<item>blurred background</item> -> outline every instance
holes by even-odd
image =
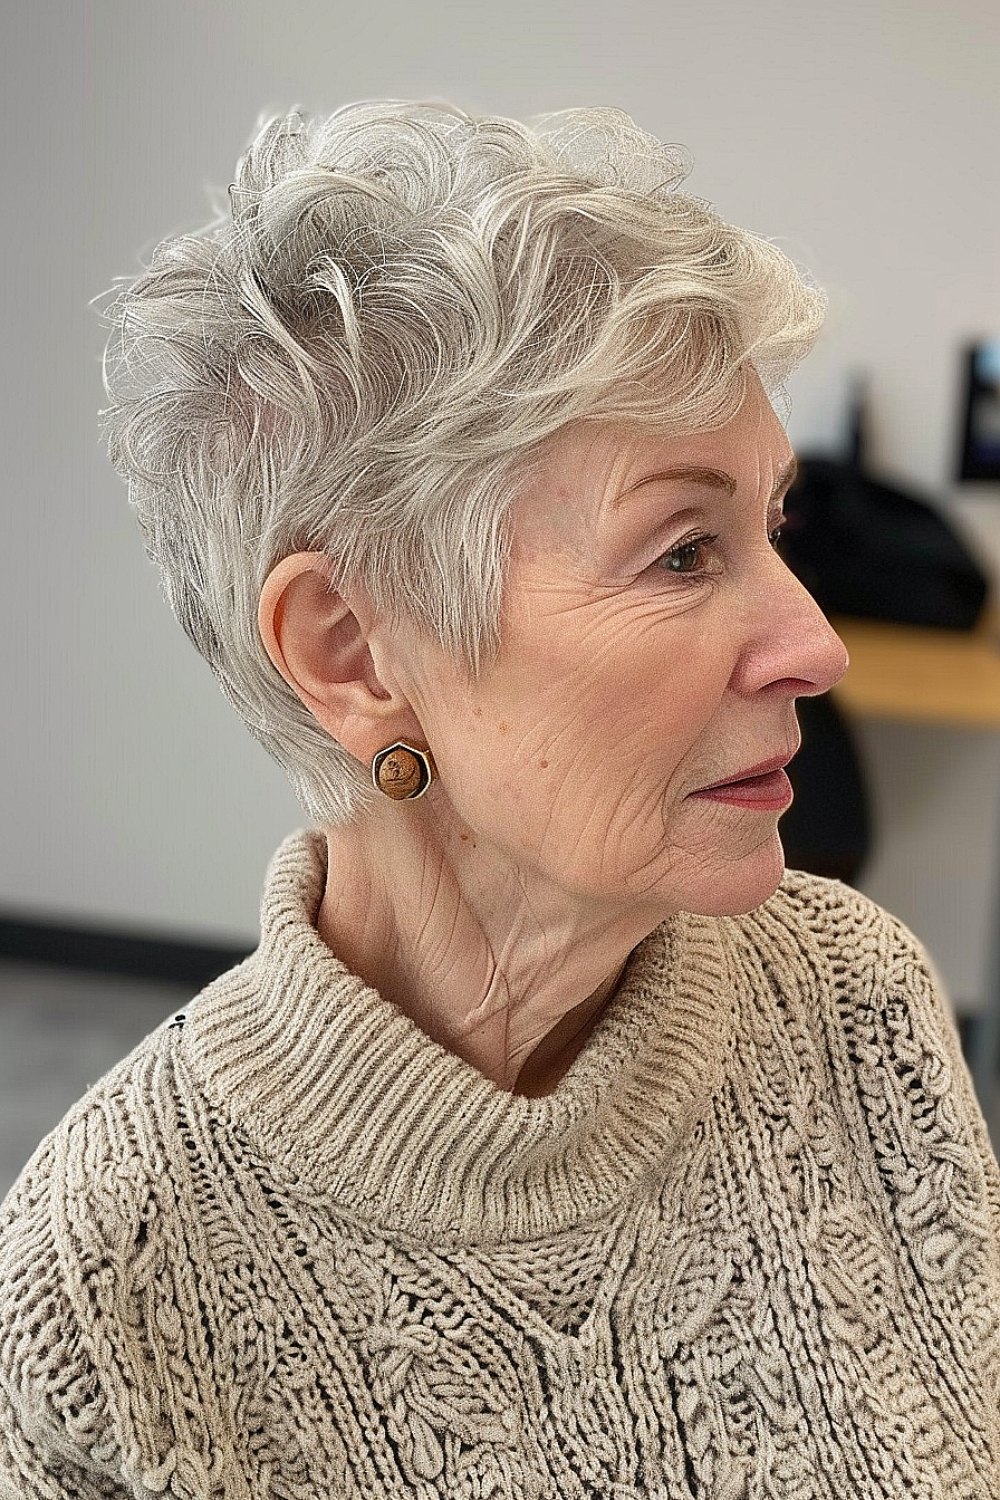
[[[470,110],[518,117],[580,104],[620,106],[658,138],[685,143],[696,162],[687,187],[732,219],[776,241],[830,291],[830,315],[821,345],[789,385],[789,433],[816,475],[869,483],[851,502],[888,516],[871,484],[931,507],[986,582],[991,597],[963,623],[920,613],[926,586],[905,545],[861,569],[870,578],[913,579],[908,625],[869,619],[848,641],[855,659],[836,704],[843,751],[833,772],[815,757],[808,796],[857,836],[835,869],[907,921],[928,946],[959,1017],[985,1109],[993,1119],[999,958],[1000,714],[994,593],[1000,566],[1000,480],[963,462],[971,350],[1000,336],[1000,8],[991,0],[916,7],[908,0],[672,4],[669,0],[509,0],[491,7],[437,0],[364,6],[333,0],[147,3],[143,0],[41,0],[5,9],[0,63],[4,117],[3,435],[3,773],[0,788],[0,1194],[42,1134],[90,1082],[208,977],[254,946],[263,872],[281,837],[305,821],[281,771],[246,733],[171,615],[97,431],[103,330],[90,303],[169,234],[197,226],[208,214],[208,190],[225,188],[260,114],[297,106],[314,113],[369,96],[444,97]],[[996,362],[981,352],[978,433],[988,449]],[[841,557],[864,545],[848,527],[832,550]]]

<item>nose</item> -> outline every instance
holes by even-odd
[[[746,694],[766,689],[786,692],[791,696],[811,696],[825,693],[841,679],[850,664],[846,648],[810,594],[775,553],[771,554],[775,569],[756,586],[747,613],[747,636],[734,675],[733,687]]]

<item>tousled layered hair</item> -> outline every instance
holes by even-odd
[[[322,551],[329,561],[331,589],[361,586],[379,612],[424,629],[475,676],[498,651],[511,507],[547,439],[569,422],[608,419],[650,425],[665,436],[719,427],[737,411],[752,369],[772,394],[812,343],[823,316],[823,296],[772,243],[725,223],[708,205],[677,190],[689,167],[683,150],[655,142],[619,110],[571,110],[525,125],[505,118],[475,118],[447,104],[385,101],[353,105],[315,122],[294,114],[265,121],[237,167],[236,180],[206,227],[161,243],[143,273],[118,283],[105,311],[112,326],[105,363],[108,445],[177,618],[253,735],[285,769],[306,812],[319,824],[336,825],[356,815],[374,793],[364,770],[320,726],[271,663],[256,616],[264,579],[279,560],[295,551]]]

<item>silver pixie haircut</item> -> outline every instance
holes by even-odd
[[[444,103],[358,103],[315,122],[294,114],[265,122],[241,160],[228,199],[204,229],[161,243],[144,273],[116,284],[105,370],[109,448],[176,616],[254,736],[285,769],[304,808],[320,824],[344,823],[375,795],[363,768],[323,731],[267,657],[256,620],[260,592],[272,566],[296,550],[320,550],[330,561],[330,588],[361,585],[379,611],[424,629],[475,676],[498,650],[510,507],[546,439],[572,420],[623,419],[675,434],[720,426],[736,412],[751,368],[771,393],[812,343],[822,321],[823,297],[773,244],[723,222],[705,203],[675,191],[689,167],[682,149],[659,144],[618,110],[570,110],[524,125],[508,119],[474,118]]]

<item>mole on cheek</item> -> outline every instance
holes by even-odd
[[[508,733],[510,728],[509,724],[505,721],[501,719],[498,724],[498,731],[502,736]]]
[[[550,762],[546,759],[542,759],[539,764],[542,769],[547,768]]]

